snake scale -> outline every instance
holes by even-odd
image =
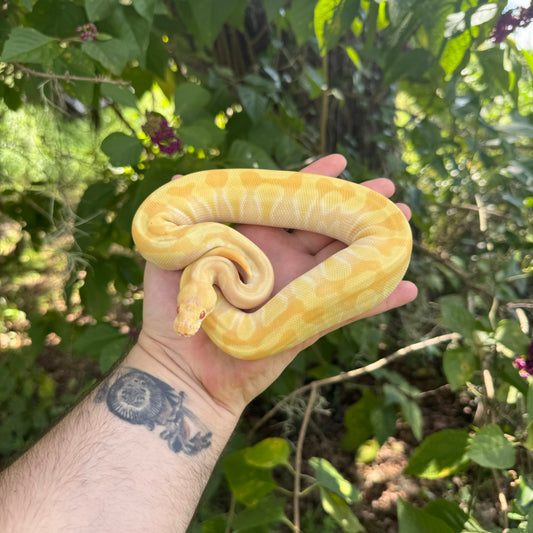
[[[410,259],[412,241],[409,223],[395,204],[371,189],[340,179],[298,172],[246,169],[226,169],[196,172],[165,184],[147,197],[136,212],[132,227],[134,242],[143,257],[164,269],[185,269],[181,277],[177,316],[173,327],[179,335],[191,336],[202,327],[213,342],[225,352],[240,359],[259,359],[293,347],[314,335],[367,311],[385,299],[402,279]],[[345,243],[346,247],[288,284],[263,305],[272,291],[274,276],[270,262],[259,248],[226,223],[252,224],[304,230],[324,234]]]

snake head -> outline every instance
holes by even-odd
[[[177,315],[174,321],[173,327],[178,335],[188,337],[192,336],[197,333],[201,326],[203,321],[215,307],[217,298],[216,293],[212,286],[207,284],[192,284],[181,288],[178,297]]]
[[[201,326],[203,320],[207,315],[206,311],[200,306],[192,304],[183,304],[178,306],[177,311],[177,315],[174,321],[174,330],[181,336],[189,337],[197,333]]]

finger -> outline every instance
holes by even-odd
[[[378,178],[370,180],[361,183],[361,185],[373,190],[386,197],[389,198],[393,195],[395,191],[395,187],[394,183],[390,180],[386,178]]]
[[[346,167],[347,161],[341,154],[332,154],[327,156],[323,157],[302,169],[301,172],[310,173],[327,176],[335,177],[342,173]]]
[[[331,327],[316,335],[308,339],[293,349],[288,351],[294,354],[292,350],[299,352],[314,343],[323,336],[339,328],[361,319],[376,315],[385,312],[394,308],[402,306],[412,301],[417,297],[418,291],[417,286],[411,282],[407,281],[401,281],[393,292],[382,302],[377,306],[366,312],[360,315],[347,320],[346,321]]]

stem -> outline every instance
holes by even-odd
[[[299,434],[297,445],[295,461],[294,496],[293,494],[294,520],[294,525],[296,533],[300,533],[300,513],[299,504],[301,485],[301,471],[302,459],[303,445],[312,410],[315,402],[317,389],[317,386],[311,386],[311,391],[310,393],[307,407]]]
[[[327,129],[329,110],[328,101],[330,94],[329,85],[328,62],[328,53],[326,53],[322,60],[322,65],[323,75],[325,82],[325,87],[322,93],[322,101],[320,121],[320,154],[326,154],[327,148]]]
[[[15,63],[14,65],[16,69],[28,75],[43,78],[50,80],[63,80],[68,82],[75,81],[82,81],[96,83],[107,83],[117,85],[130,85],[130,81],[121,80],[117,80],[102,76],[90,77],[72,75],[67,71],[63,74],[37,71],[27,67],[19,63]]]
[[[365,366],[327,378],[316,380],[295,390],[281,400],[257,422],[251,430],[248,436],[251,436],[275,414],[282,406],[293,398],[315,387],[317,388],[342,382],[373,372],[387,365],[393,361],[410,353],[439,343],[455,341],[462,337],[457,333],[450,333],[415,343],[400,349],[387,356]]]

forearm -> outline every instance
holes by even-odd
[[[166,368],[136,346],[110,379],[102,384],[32,448],[0,476],[0,522],[4,533],[27,531],[135,531],[174,532],[185,531],[213,468],[236,423],[236,417],[214,404],[202,390],[187,383],[174,368]]]

